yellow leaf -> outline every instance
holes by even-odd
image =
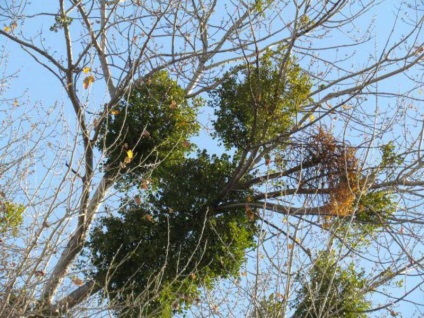
[[[185,139],[182,143],[182,146],[185,148],[190,148],[191,147],[191,143],[186,140]]]
[[[148,179],[143,179],[142,182],[141,188],[145,190],[147,190],[149,187],[150,181],[152,180]]]
[[[119,115],[120,113],[120,111],[115,109],[113,111],[112,109],[110,113],[113,115]]]
[[[91,75],[84,78],[83,83],[83,85],[84,89],[88,89],[88,88],[90,85],[91,84],[95,81],[95,79],[93,75]]]
[[[170,108],[173,109],[177,108],[177,104],[176,101],[172,100],[171,105],[170,103]]]
[[[309,117],[310,122],[313,122],[315,120],[315,116],[311,114]]]
[[[4,26],[4,31],[10,33],[12,31],[10,27],[8,26]]]
[[[83,69],[83,73],[86,74],[90,72],[91,70],[91,68],[89,67],[84,67]]]
[[[38,270],[34,272],[35,276],[38,277],[43,277],[45,276],[45,272],[41,270]]]
[[[124,160],[124,163],[127,164],[131,162],[133,158],[133,153],[131,149],[126,151],[127,152],[127,156]]]
[[[245,212],[247,217],[249,221],[255,221],[255,214],[251,209],[249,206],[249,205],[246,204],[245,207]]]
[[[71,276],[70,278],[73,283],[78,286],[80,286],[84,284],[84,281],[82,280],[78,277],[74,275],[75,276]]]
[[[134,197],[135,202],[139,205],[141,204],[141,199],[139,195],[138,195]]]

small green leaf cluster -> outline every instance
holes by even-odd
[[[239,149],[245,149],[253,145],[264,143],[277,142],[279,137],[288,131],[292,126],[297,114],[308,101],[311,85],[309,78],[294,61],[290,59],[284,63],[279,56],[269,54],[261,59],[259,67],[249,66],[228,73],[219,88],[212,92],[210,105],[215,109],[216,119],[214,123],[216,134],[227,148],[235,147]],[[279,66],[279,62],[284,64],[283,77]]]
[[[255,0],[255,2],[253,6],[253,10],[257,11],[259,14],[264,15],[264,5],[266,6],[270,5],[273,1],[274,0]]]
[[[156,73],[144,83],[134,87],[129,97],[109,112],[108,116],[103,125],[97,146],[103,151],[106,157],[105,170],[111,172],[119,168],[124,174],[124,178],[128,181],[157,165],[157,172],[166,164],[175,164],[183,160],[185,154],[189,152],[192,148],[188,140],[192,136],[198,132],[199,127],[196,117],[197,105],[190,104],[186,98],[184,90],[173,80],[169,76],[167,72],[163,71]],[[134,155],[130,162],[125,162],[128,150],[132,151]],[[160,162],[167,158],[165,163]]]
[[[393,142],[389,142],[389,143],[382,146],[381,148],[382,156],[382,160],[380,164],[381,169],[382,168],[386,168],[394,165],[398,165],[402,163],[403,160],[401,156],[396,154],[395,150],[395,146]]]
[[[65,15],[56,15],[55,17],[55,21],[54,25],[50,27],[50,31],[57,32],[61,29],[68,26],[72,23],[73,20],[74,19]]]
[[[386,191],[373,191],[361,196],[358,203],[358,211],[356,214],[356,220],[372,224],[376,226],[381,226],[381,224],[385,222],[389,216],[396,212],[396,205],[393,200],[393,195]]]
[[[356,271],[354,262],[345,268],[339,265],[335,256],[334,252],[323,251],[319,253],[317,258],[309,273],[308,280],[303,282],[295,305],[296,309],[293,318],[309,318],[332,317],[361,318],[367,317],[365,311],[369,309],[371,305],[362,291],[367,286],[367,281],[364,277],[364,273]]]
[[[228,156],[210,156],[203,152],[195,158],[190,158],[170,168],[160,181],[159,190],[155,193],[143,204],[130,203],[120,207],[119,216],[104,217],[93,230],[89,247],[92,251],[92,261],[97,270],[92,276],[99,281],[107,281],[108,295],[112,300],[125,303],[133,301],[134,295],[144,295],[144,303],[149,303],[148,307],[140,307],[122,316],[131,317],[148,315],[156,313],[161,317],[169,317],[172,311],[194,302],[198,296],[200,287],[210,287],[216,278],[233,276],[237,275],[245,257],[245,250],[254,245],[254,235],[257,229],[247,218],[243,208],[228,209],[224,213],[216,208],[219,203],[243,200],[248,196],[248,192],[236,192],[220,200],[220,193],[235,169]],[[157,282],[161,282],[158,295],[158,287]]]
[[[308,25],[310,21],[309,17],[305,14],[301,16],[299,20],[300,26],[303,27],[307,26]]]
[[[0,233],[4,233],[7,231],[11,230],[12,234],[16,234],[18,226],[22,223],[23,213],[25,209],[23,205],[10,202],[6,201],[7,202],[0,202]]]

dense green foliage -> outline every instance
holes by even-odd
[[[146,203],[138,205],[134,203],[123,206],[116,217],[103,218],[92,234],[91,245],[93,253],[93,262],[99,271],[94,276],[99,280],[107,279],[109,296],[118,301],[135,303],[134,295],[150,300],[150,306],[143,309],[142,315],[167,317],[176,309],[185,304],[189,304],[197,298],[198,288],[211,286],[215,278],[236,275],[244,259],[246,249],[253,246],[255,227],[247,218],[243,209],[232,209],[221,212],[214,211],[214,207],[223,200],[228,202],[241,200],[248,195],[242,191],[220,200],[220,192],[234,168],[227,156],[210,158],[204,151],[197,158],[189,159],[171,169],[162,179],[160,190],[150,196]],[[126,314],[130,317],[139,315],[138,308]],[[161,292],[157,296],[158,280],[161,285]]]
[[[12,234],[15,234],[18,227],[22,222],[22,218],[25,207],[22,205],[6,201],[7,202],[0,202],[0,233],[3,233],[11,229]]]
[[[355,264],[351,263],[347,268],[343,268],[338,262],[333,252],[323,251],[318,256],[308,275],[303,277],[302,287],[300,291],[296,304],[296,310],[293,318],[330,318],[334,317],[357,318],[366,318],[365,311],[370,308],[370,303],[366,300],[366,296],[360,291],[365,287],[367,282],[362,273],[358,273],[355,269]]]
[[[356,215],[356,219],[360,221],[366,222],[372,224],[377,228],[386,222],[388,217],[393,214],[396,210],[396,206],[393,199],[393,196],[386,191],[373,191],[361,196],[359,200],[358,207],[358,211]]]
[[[398,165],[403,161],[402,157],[397,154],[393,142],[389,142],[389,143],[382,146],[381,148],[382,156],[382,160],[379,167],[384,168],[389,167],[393,165]]]
[[[185,92],[174,80],[170,79],[167,73],[163,71],[157,73],[144,83],[134,87],[128,98],[113,109],[109,111],[109,115],[103,123],[102,134],[98,146],[106,155],[105,170],[110,171],[120,168],[126,181],[133,181],[134,177],[152,169],[152,166],[158,166],[157,173],[166,165],[172,165],[184,159],[184,154],[190,151],[191,147],[188,139],[199,130],[196,115],[197,105],[190,104],[185,97]],[[134,156],[131,160],[127,160],[127,150],[131,150]]]
[[[93,231],[91,238],[92,261],[96,269],[93,275],[100,282],[106,282],[108,287],[107,294],[113,301],[136,304],[135,296],[149,300],[149,307],[135,306],[134,311],[121,311],[122,316],[150,315],[168,316],[175,309],[196,299],[200,287],[211,287],[215,278],[237,275],[239,269],[244,260],[246,249],[254,245],[255,223],[246,215],[244,206],[222,210],[217,208],[221,204],[245,202],[250,189],[222,192],[236,170],[237,160],[224,155],[220,158],[201,152],[193,159],[184,158],[191,149],[187,139],[198,130],[195,108],[185,98],[185,92],[164,72],[159,72],[145,83],[134,88],[128,99],[109,111],[109,115],[104,122],[98,146],[106,156],[104,168],[107,173],[120,172],[125,184],[139,185],[141,175],[153,169],[153,188],[143,203],[124,199],[119,214],[101,219]],[[244,147],[261,141],[274,142],[285,132],[290,129],[298,110],[302,107],[310,89],[310,83],[299,67],[290,61],[284,71],[287,75],[282,79],[275,59],[268,56],[262,60],[259,68],[244,68],[240,73],[227,78],[215,94],[214,102],[216,107],[217,120],[215,126],[217,133],[227,146]],[[156,281],[161,283],[161,292],[157,293]],[[239,181],[247,180],[250,176],[245,173]]]
[[[259,67],[246,67],[237,72],[229,72],[219,88],[211,93],[212,99],[210,105],[214,107],[217,118],[214,125],[217,134],[227,148],[233,147],[244,149],[256,144],[282,141],[278,138],[290,129],[298,113],[308,100],[311,84],[307,75],[303,73],[300,67],[292,61],[287,62],[283,71],[277,65],[281,58],[264,57]]]
[[[370,190],[365,193],[358,194],[358,199],[355,205],[357,207],[356,220],[367,223],[375,228],[377,228],[384,224],[391,215],[396,212],[397,208],[395,201],[395,197],[391,191],[385,190],[380,190],[374,191]],[[402,159],[396,152],[394,144],[391,142],[381,147],[381,163],[376,167],[370,177],[373,178],[380,172],[390,168],[394,165],[399,165],[402,161]]]

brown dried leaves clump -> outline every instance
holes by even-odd
[[[359,165],[359,161],[356,155],[356,149],[343,142],[338,141],[331,133],[320,127],[315,135],[311,137],[309,152],[311,160],[315,160],[317,163],[310,172],[314,173],[316,177],[314,182],[319,182],[321,187],[328,189],[329,194],[327,197],[324,207],[325,214],[337,216],[346,216],[351,215],[354,211],[354,205],[361,188],[360,182],[361,176]]]

